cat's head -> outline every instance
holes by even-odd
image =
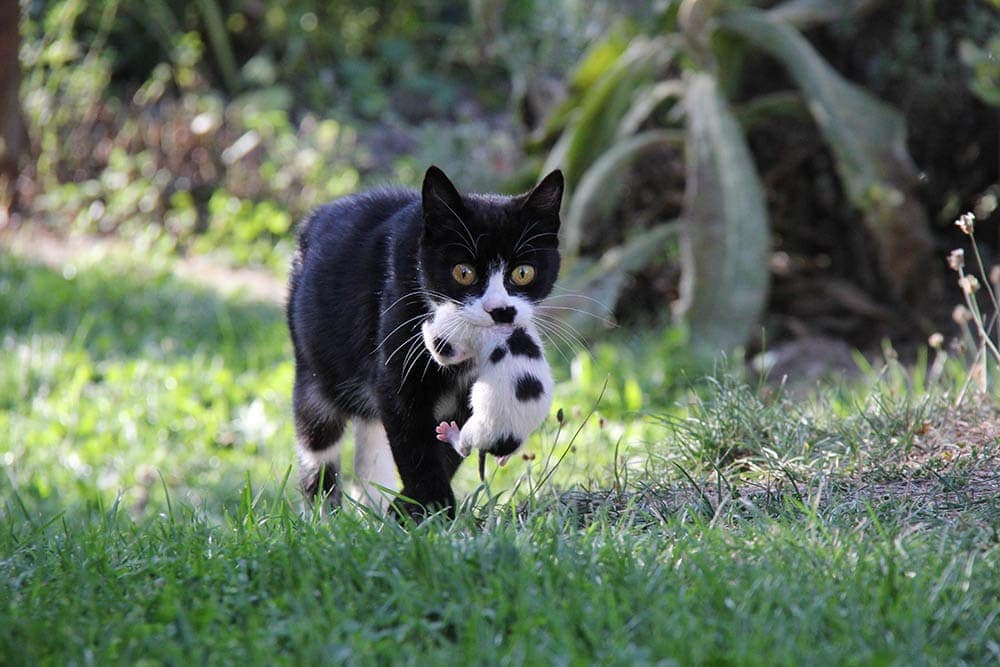
[[[550,293],[559,271],[560,257],[558,248],[559,212],[564,186],[562,173],[556,170],[544,177],[530,192],[515,196],[460,194],[442,170],[432,166],[426,173],[422,187],[423,231],[420,253],[422,287],[436,317],[439,312],[443,319],[457,319],[470,328],[509,333],[515,326],[526,326],[531,323],[536,305]]]

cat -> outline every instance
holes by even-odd
[[[397,490],[396,473],[403,484],[392,508],[418,519],[441,509],[454,516],[455,499],[450,481],[464,457],[437,441],[434,428],[442,421],[464,423],[470,416],[468,395],[477,375],[473,361],[444,365],[437,363],[422,336],[422,323],[444,311],[470,325],[501,332],[531,325],[535,306],[550,293],[560,268],[558,236],[564,181],[560,170],[548,174],[528,193],[515,196],[472,194],[461,195],[441,169],[429,167],[419,190],[383,188],[348,196],[318,208],[301,223],[290,273],[287,319],[294,350],[295,372],[292,401],[302,490],[309,501],[321,494],[333,507],[341,502],[339,466],[340,445],[347,421],[354,420],[356,474],[364,481],[371,502],[386,505],[380,489]],[[490,452],[498,456],[509,454],[502,446]]]
[[[472,358],[478,371],[469,396],[470,417],[460,428],[456,422],[442,421],[435,429],[438,440],[451,444],[461,456],[467,457],[473,449],[507,453],[498,456],[500,466],[504,465],[507,459],[541,423],[547,415],[551,406],[554,382],[544,356],[541,340],[532,323],[511,330],[495,332],[495,327],[486,328],[467,325],[462,318],[448,314],[434,316],[422,325],[425,344],[431,351],[435,361],[442,365],[460,363]]]

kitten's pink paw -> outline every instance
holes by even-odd
[[[435,429],[437,439],[440,441],[452,444],[456,443],[460,437],[460,430],[456,422],[453,421],[450,423],[442,421]]]

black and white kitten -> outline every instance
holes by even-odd
[[[469,390],[477,376],[474,362],[443,366],[435,361],[422,336],[421,325],[440,311],[462,318],[465,323],[503,333],[531,324],[535,305],[549,294],[559,272],[558,229],[564,178],[559,170],[549,174],[529,193],[517,196],[460,194],[442,171],[433,166],[426,172],[421,192],[404,189],[382,189],[353,195],[320,207],[303,222],[291,271],[287,316],[295,353],[293,406],[303,489],[308,499],[322,493],[334,503],[339,502],[339,445],[348,419],[355,427],[355,473],[372,488],[396,488],[396,470],[402,482],[401,495],[413,501],[404,508],[418,518],[427,510],[444,509],[453,514],[455,501],[450,482],[463,457],[437,440],[434,429],[442,420],[462,424],[470,417]],[[489,452],[501,457],[512,453],[499,443]]]

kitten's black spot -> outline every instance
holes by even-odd
[[[525,374],[518,378],[515,388],[515,395],[518,400],[524,402],[538,399],[542,394],[544,390],[542,383],[537,377],[529,374]]]
[[[508,455],[514,452],[520,445],[522,441],[511,435],[507,435],[500,438],[489,448],[489,452],[495,456],[499,457]]]
[[[541,358],[542,354],[539,347],[523,328],[517,328],[510,336],[507,341],[511,353],[516,356],[523,356],[534,359]]]
[[[443,357],[450,357],[454,355],[454,350],[450,343],[438,337],[434,339],[433,343],[436,352]]]
[[[489,313],[494,322],[500,324],[508,324],[513,323],[516,313],[516,309],[512,306],[505,307],[492,309]]]
[[[506,356],[507,352],[506,348],[502,346],[499,346],[494,349],[489,358],[490,362],[495,364],[502,360]]]

